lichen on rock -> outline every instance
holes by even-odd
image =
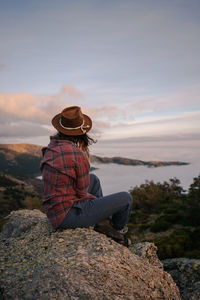
[[[138,243],[133,243],[130,247],[131,252],[141,257],[146,261],[153,265],[158,267],[161,269],[163,269],[163,265],[159,259],[158,260],[157,252],[157,248],[153,243],[145,242],[142,242]]]
[[[27,233],[34,235],[34,239],[35,238],[39,236],[49,236],[53,229],[45,214],[36,209],[32,210],[24,209],[22,210],[16,211],[12,211],[6,218],[8,221],[4,227],[3,230],[0,235],[0,240],[4,238],[11,238],[11,237],[15,238],[19,236],[27,235]]]
[[[173,259],[169,259],[163,260],[164,267],[166,271],[170,273],[174,280],[180,288],[181,294],[184,300],[199,300],[200,298],[200,260],[195,259],[179,258],[175,258]]]
[[[139,256],[133,253],[127,248],[115,242],[111,239],[95,231],[91,228],[75,229],[54,232],[48,220],[44,214],[36,210],[31,211],[25,210],[21,210],[16,212],[12,212],[0,236],[0,292],[3,299],[72,299],[93,299],[97,300],[108,299],[121,299],[125,300],[140,299],[160,299],[175,300],[181,299],[178,288],[169,274],[163,271],[160,265],[154,265],[145,259],[143,255]]]

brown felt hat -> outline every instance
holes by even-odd
[[[92,127],[92,120],[86,115],[81,112],[81,108],[77,106],[72,106],[65,108],[62,112],[53,117],[52,122],[52,124],[58,131],[67,135],[82,135],[88,132]]]

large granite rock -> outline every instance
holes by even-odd
[[[60,231],[54,232],[45,215],[37,210],[19,210],[11,213],[3,231],[0,236],[0,298],[5,300],[10,299],[61,299],[70,299],[74,300],[79,299],[95,300],[110,299],[122,300],[161,299],[172,300],[181,299],[178,289],[172,278],[168,273],[164,272],[161,266],[158,262],[153,265],[150,256],[150,251],[145,244],[143,252],[141,244],[136,251],[137,245],[134,251],[138,252],[141,257],[133,253],[127,248],[119,244],[102,234],[96,232],[91,228]],[[148,259],[145,258],[145,252],[147,253]]]
[[[146,261],[155,266],[163,270],[163,265],[159,259],[158,260],[157,252],[157,248],[153,243],[145,242],[139,242],[131,245],[129,249],[131,250],[131,252],[141,257],[145,261]]]
[[[200,298],[200,260],[183,258],[176,258],[174,259],[169,259],[163,260],[163,262],[165,270],[171,274],[174,280],[178,286],[180,290],[183,299],[186,300],[199,300]]]

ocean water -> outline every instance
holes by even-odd
[[[200,141],[195,140],[195,141],[191,140],[187,141],[145,142],[107,142],[105,141],[97,143],[91,147],[91,154],[110,157],[118,156],[149,161],[150,160],[173,161],[181,161],[190,163],[189,165],[183,166],[168,166],[164,167],[150,168],[143,166],[126,166],[114,164],[92,164],[90,165],[97,168],[94,172],[100,179],[102,186],[104,195],[109,195],[107,194],[123,191],[129,191],[130,189],[143,183],[147,180],[152,180],[156,182],[170,181],[168,179],[176,177],[181,181],[181,185],[186,191],[192,182],[194,177],[200,175]]]

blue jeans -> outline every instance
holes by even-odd
[[[88,227],[94,225],[99,222],[110,217],[114,228],[118,230],[122,229],[127,223],[131,212],[132,204],[132,198],[128,192],[121,192],[113,194],[103,197],[100,181],[96,175],[90,173],[90,184],[88,192],[96,197],[95,199],[84,201],[76,202],[67,214],[64,220],[59,228],[64,228],[62,229],[71,228],[77,228]]]

